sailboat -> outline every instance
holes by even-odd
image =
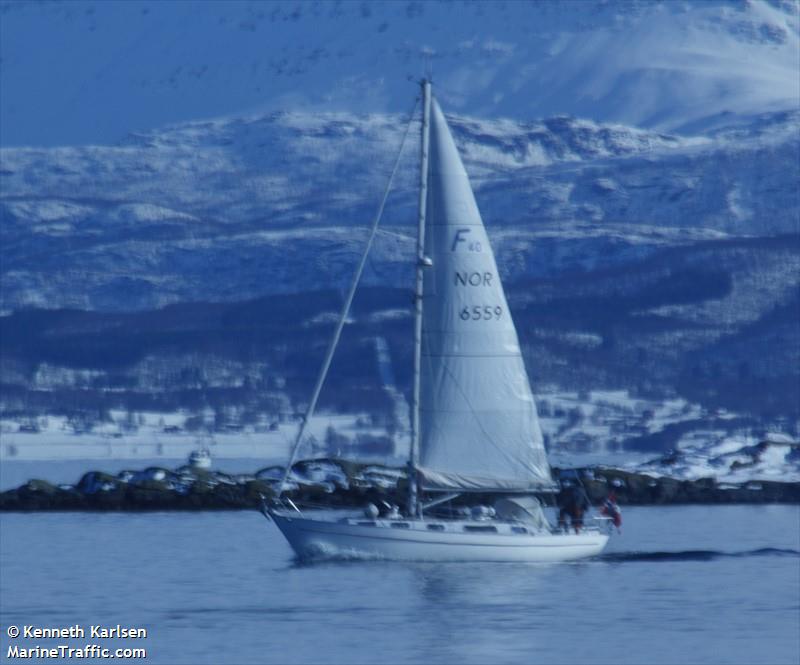
[[[340,517],[320,511],[310,512],[281,497],[310,415],[306,414],[279,489],[278,499],[263,507],[300,558],[349,556],[422,561],[567,561],[598,555],[608,542],[608,533],[598,526],[576,532],[554,529],[544,519],[534,495],[555,491],[527,373],[491,246],[467,176],[446,119],[431,91],[431,81],[422,80],[421,164],[416,264],[413,394],[410,453],[408,463],[408,502],[403,513],[396,508],[382,514],[373,504],[361,515]],[[463,495],[498,497],[493,505],[443,513],[440,507]],[[365,255],[345,306],[309,408],[312,412],[355,289]]]

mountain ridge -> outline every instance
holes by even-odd
[[[234,116],[258,110],[293,109],[385,112],[408,107],[412,80],[430,69],[446,108],[468,115],[530,117],[564,114],[678,132],[695,131],[723,114],[750,114],[797,106],[800,90],[796,72],[800,41],[798,3],[787,0],[653,2],[649,0],[521,3],[417,2],[206,2],[196,5],[139,0],[120,4],[78,0],[68,3],[0,2],[0,83],[4,90],[0,111],[3,145],[62,145],[113,142],[132,130],[145,130],[198,117]]]
[[[403,128],[398,116],[334,114],[275,113],[244,119],[190,123],[136,137],[120,145],[49,149],[1,148],[0,239],[4,245],[2,306],[5,311],[32,305],[108,309],[146,308],[197,298],[200,293],[213,300],[314,289],[329,283],[345,285],[363,245],[361,238],[384,184],[390,160]],[[712,136],[686,137],[562,117],[530,123],[505,120],[490,121],[452,116],[453,128],[493,243],[497,245],[503,279],[519,280],[528,274],[555,274],[599,262],[622,262],[670,243],[677,246],[705,239],[797,233],[800,199],[795,185],[800,176],[800,112],[779,112],[718,127]],[[394,284],[406,273],[403,263],[411,260],[417,165],[414,149],[405,152],[366,279],[369,284]],[[203,275],[211,269],[220,277],[210,284]]]

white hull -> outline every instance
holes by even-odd
[[[416,520],[357,520],[347,519],[333,521],[271,511],[270,515],[300,559],[329,558],[366,558],[419,561],[553,562],[577,560],[598,555],[604,549],[609,536],[593,528],[577,534],[570,533],[528,532],[524,527],[507,524],[497,524],[495,532],[487,532],[495,523],[423,521]],[[441,525],[442,531],[431,530],[430,524]]]

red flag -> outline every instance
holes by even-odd
[[[616,496],[612,491],[606,499],[601,510],[601,514],[612,519],[611,520],[615,527],[620,528],[622,523],[621,510],[616,502]]]

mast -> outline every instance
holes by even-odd
[[[413,393],[410,454],[409,461],[409,491],[407,513],[412,516],[421,516],[421,507],[419,499],[419,483],[417,473],[419,457],[420,423],[420,386],[422,331],[424,270],[431,262],[425,255],[425,230],[427,199],[429,138],[431,98],[431,82],[424,78],[421,83],[423,98],[423,110],[421,140],[421,158],[416,269],[415,296],[414,363]]]

